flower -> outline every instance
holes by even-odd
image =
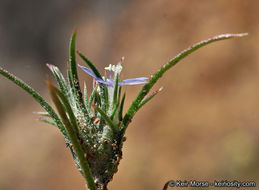
[[[94,78],[97,82],[107,85],[109,87],[115,87],[116,78],[119,77],[120,73],[122,70],[121,62],[122,62],[124,58],[122,58],[120,62],[116,65],[110,65],[104,69],[110,72],[109,77],[109,78],[104,77],[102,78],[96,76],[94,72],[90,69],[86,67],[79,65],[78,66],[88,74]],[[123,80],[118,82],[118,86],[130,85],[134,85],[143,84],[147,83],[147,77],[137,77],[139,78],[135,78]],[[112,73],[113,71],[113,75],[112,77]]]

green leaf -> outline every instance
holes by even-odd
[[[65,94],[67,97],[68,93],[68,88],[65,80],[62,74],[58,68],[58,67],[55,66],[50,64],[47,64],[48,68],[51,70],[54,75],[59,87],[63,94]]]
[[[96,105],[102,106],[101,105],[101,99],[99,93],[95,93],[94,101]]]
[[[84,155],[84,153],[79,141],[78,137],[74,129],[75,129],[72,125],[67,117],[66,111],[63,106],[58,97],[58,94],[61,95],[60,97],[64,98],[64,96],[62,97],[62,96],[58,90],[54,87],[50,81],[51,80],[47,80],[47,84],[49,88],[51,96],[52,99],[64,123],[65,127],[70,139],[72,144],[73,144],[73,148],[78,158],[81,170],[86,181],[89,189],[91,190],[95,190],[96,188],[87,160]]]
[[[104,103],[106,106],[102,108],[105,109],[103,108],[108,108],[109,106],[109,101],[108,88],[104,85],[103,84],[104,93],[104,97],[105,99]],[[107,111],[107,109],[104,110]]]
[[[91,106],[96,95],[97,91],[97,87],[95,87],[92,92],[89,98],[89,104],[88,102],[89,108],[90,110],[91,108]]]
[[[60,98],[62,101],[67,113],[68,113],[70,121],[74,130],[77,136],[78,135],[79,137],[79,129],[76,118],[70,105],[69,102],[64,94],[56,88],[54,87],[53,87],[56,91],[56,93]]]
[[[123,110],[126,93],[125,95],[125,92],[122,98],[119,110],[119,120],[122,121],[123,117]]]
[[[119,77],[117,74],[114,88],[113,98],[113,102],[112,104],[113,110],[115,108],[117,104],[118,94],[118,89]]]
[[[71,71],[72,70],[68,69],[67,70],[68,86],[69,92],[72,97],[69,97],[69,101],[73,100],[76,104],[78,109],[80,109],[85,115],[89,116],[90,113],[88,108],[86,108],[84,100],[82,98],[81,89],[80,91],[76,91],[76,88],[75,90],[74,85],[72,77]],[[80,98],[82,99],[79,99]]]
[[[139,105],[138,110],[149,101],[156,95],[160,92],[162,91],[163,87],[161,87],[161,88],[157,90],[154,92],[153,92],[145,98],[144,98],[140,104]]]
[[[40,118],[39,121],[52,125],[56,127],[57,127],[57,125],[55,121],[51,119],[45,118]]]
[[[85,107],[86,107],[90,106],[88,104],[88,96],[86,84],[84,81],[84,101]]]
[[[117,102],[120,102],[121,94],[122,87],[120,85],[119,90]]]
[[[74,90],[73,87],[72,77],[71,70],[69,69],[67,69],[67,78],[69,87],[73,90]]]
[[[56,89],[52,84],[48,78],[47,77],[46,82],[50,91],[51,97],[56,107],[63,122],[66,128],[71,125],[71,124],[67,116],[65,108],[61,102],[60,101],[57,95]]]
[[[50,116],[48,112],[32,112],[35,114],[46,117],[51,117],[51,114]]]
[[[1,66],[0,68],[0,74],[7,78],[23,89],[28,93],[44,108],[55,121],[57,123],[58,127],[64,136],[67,141],[68,137],[66,131],[62,122],[58,116],[52,108],[37,92],[32,88],[20,79],[2,68]]]
[[[117,106],[114,106],[112,113],[110,118],[112,119],[110,120],[113,120],[116,113],[117,113],[119,106],[119,104],[115,105]]]
[[[76,31],[74,31],[71,38],[70,43],[70,49],[69,47],[70,55],[70,62],[71,78],[72,86],[74,89],[77,97],[78,98],[74,99],[78,101],[81,108],[82,108],[84,107],[84,103],[81,90],[80,87],[80,85],[78,77],[76,61],[75,41],[76,37]]]
[[[93,108],[100,113],[102,117],[106,122],[112,129],[114,133],[117,132],[117,129],[115,125],[109,117],[107,114],[106,116],[106,114],[103,110],[98,107],[94,105],[93,104]]]
[[[70,54],[69,56],[70,66],[72,76],[72,80],[73,79],[77,81],[79,81],[78,78],[76,63],[76,60],[75,45],[76,32],[75,29],[70,40],[70,46],[69,50]]]
[[[224,34],[216,36],[200,42],[193,45],[181,52],[172,59],[166,64],[159,69],[152,77],[147,84],[144,85],[144,86],[139,93],[130,106],[123,120],[124,130],[125,131],[128,125],[137,111],[140,104],[143,99],[148,93],[153,86],[162,75],[168,70],[175,65],[181,60],[191,53],[200,48],[204,46],[213,42],[232,38],[237,37],[242,37],[247,35],[247,33],[243,33],[241,34]]]

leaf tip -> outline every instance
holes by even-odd
[[[50,64],[47,63],[46,66],[51,70],[54,68],[52,67],[56,67],[54,65]]]
[[[236,35],[239,37],[249,36],[248,35],[248,33],[240,33]]]
[[[227,39],[237,37],[244,37],[248,35],[248,33],[229,33],[225,34],[222,34],[215,37],[218,38],[223,38]]]
[[[151,93],[151,95],[155,95],[162,91],[163,89],[163,87],[160,87],[159,89]]]
[[[158,90],[158,92],[161,92],[162,91],[164,87],[160,87]]]
[[[73,35],[76,35],[77,30],[76,27],[73,29]]]

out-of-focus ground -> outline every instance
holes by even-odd
[[[259,165],[258,161],[259,149],[259,44],[258,1],[231,0],[197,1],[182,0],[148,1],[67,1],[20,1],[0,0],[0,66],[4,67],[26,81],[49,100],[49,96],[44,83],[46,75],[51,75],[45,66],[46,62],[57,65],[64,71],[68,60],[67,54],[70,35],[75,25],[78,31],[77,47],[95,63],[99,69],[109,64],[115,64],[121,57],[126,56],[122,78],[130,78],[151,75],[163,64],[189,45],[212,36],[223,33],[249,32],[249,37],[218,42],[201,49],[188,57],[164,75],[154,88],[164,87],[163,91],[143,108],[136,116],[127,131],[127,140],[123,148],[123,161],[108,188],[129,190],[134,189],[161,189],[165,182],[171,179],[179,179],[184,180],[193,179],[206,181],[211,180],[247,180],[259,183]],[[54,190],[85,189],[83,180],[73,163],[69,150],[65,148],[64,139],[57,129],[37,121],[37,116],[31,112],[43,110],[31,97],[0,75],[0,190],[41,190],[45,189]],[[140,89],[140,86],[128,86],[126,108]],[[86,80],[90,90],[92,80],[80,71],[81,80]]]

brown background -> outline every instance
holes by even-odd
[[[124,154],[118,172],[109,186],[110,189],[161,189],[165,182],[170,179],[223,180],[252,180],[259,183],[258,161],[259,149],[259,79],[258,50],[259,30],[258,15],[259,5],[256,0],[236,0],[192,1],[188,0],[118,1],[113,0],[95,1],[36,1],[28,0],[20,2],[0,0],[0,65],[23,79],[49,100],[49,96],[44,83],[46,75],[51,75],[45,66],[45,62],[57,65],[64,71],[66,67],[69,38],[74,26],[78,27],[77,48],[91,59],[101,71],[107,64],[115,64],[123,55],[125,58],[122,79],[151,75],[163,64],[183,49],[196,42],[221,33],[249,32],[249,36],[245,38],[218,42],[202,49],[189,56],[163,76],[153,90],[163,86],[164,90],[139,112],[133,120],[126,134],[128,139],[123,148]],[[1,76],[0,79],[0,190],[39,190],[43,189],[56,190],[85,189],[83,180],[73,163],[69,150],[65,148],[63,138],[57,129],[37,121],[37,116],[31,112],[43,110],[29,95]],[[125,88],[127,91],[126,108],[142,86],[130,86]],[[86,80],[90,91],[92,79],[80,71],[81,80]]]

